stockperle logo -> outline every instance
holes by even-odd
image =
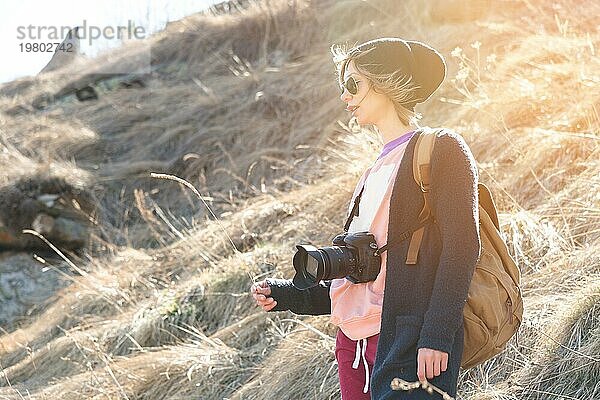
[[[142,39],[146,38],[146,31],[144,27],[140,26],[136,26],[134,21],[128,20],[127,26],[113,26],[109,25],[101,27],[94,25],[88,25],[88,21],[84,19],[82,24],[75,27],[67,26],[55,26],[37,25],[17,26],[17,40],[34,40],[38,41],[42,40],[63,40],[68,38],[70,32],[75,30],[78,39],[83,40],[87,40],[89,45],[92,45],[94,40],[102,39],[111,40],[115,39],[127,41],[126,40]]]

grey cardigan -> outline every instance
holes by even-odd
[[[371,380],[371,395],[373,399],[432,399],[431,395],[420,389],[409,393],[391,391],[390,381],[395,377],[416,382],[417,354],[419,348],[429,348],[449,353],[448,368],[438,376],[428,381],[455,397],[464,339],[463,322],[463,311],[473,273],[481,251],[478,221],[477,167],[473,156],[463,137],[450,129],[438,132],[431,160],[432,209],[436,221],[426,226],[416,265],[405,265],[409,239],[388,248],[386,275],[379,342]],[[412,175],[413,151],[418,135],[414,135],[409,141],[395,180],[390,201],[388,242],[415,224],[423,205],[422,194]],[[332,312],[329,294],[330,281],[323,281],[317,286],[304,291],[296,289],[289,280],[269,279],[273,297],[279,302],[272,311],[290,310],[298,314],[320,315]]]

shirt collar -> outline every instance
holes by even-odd
[[[385,156],[386,155],[395,148],[401,144],[404,143],[409,140],[416,131],[417,130],[413,130],[413,131],[408,132],[401,136],[385,144],[380,154],[377,159],[379,159]]]

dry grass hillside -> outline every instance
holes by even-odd
[[[91,83],[99,99],[82,102],[62,91],[76,71],[59,71],[0,85],[0,185],[6,186],[19,179],[59,178],[86,193],[95,208],[90,217],[92,231],[87,248],[58,255],[53,251],[19,252],[20,261],[45,274],[39,279],[64,279],[54,294],[2,329],[0,337],[0,399],[339,399],[334,347],[335,328],[326,316],[309,317],[259,311],[248,292],[252,282],[268,276],[291,278],[294,244],[306,241],[326,246],[342,228],[344,214],[358,177],[379,153],[381,142],[373,130],[359,128],[343,109],[328,46],[334,43],[354,43],[385,35],[425,41],[444,53],[449,67],[448,77],[432,100],[416,108],[423,114],[422,125],[451,127],[465,138],[478,162],[481,180],[491,188],[500,211],[502,231],[522,271],[525,314],[518,342],[513,340],[503,354],[460,375],[459,392],[461,399],[600,399],[600,47],[600,2],[576,0],[422,1],[413,0],[277,1],[259,0],[240,12],[222,15],[194,14],[145,40],[151,47],[151,72],[141,78],[144,85],[119,85],[109,79]],[[178,182],[151,176],[151,172],[182,177],[198,190],[200,197]],[[126,60],[135,48],[115,52]],[[78,70],[94,67],[99,61],[92,60]]]

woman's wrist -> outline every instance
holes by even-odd
[[[294,288],[291,280],[272,278],[268,278],[266,281],[270,287],[271,293],[268,297],[274,298],[277,303],[277,305],[269,311],[285,311],[290,309],[291,292]]]

